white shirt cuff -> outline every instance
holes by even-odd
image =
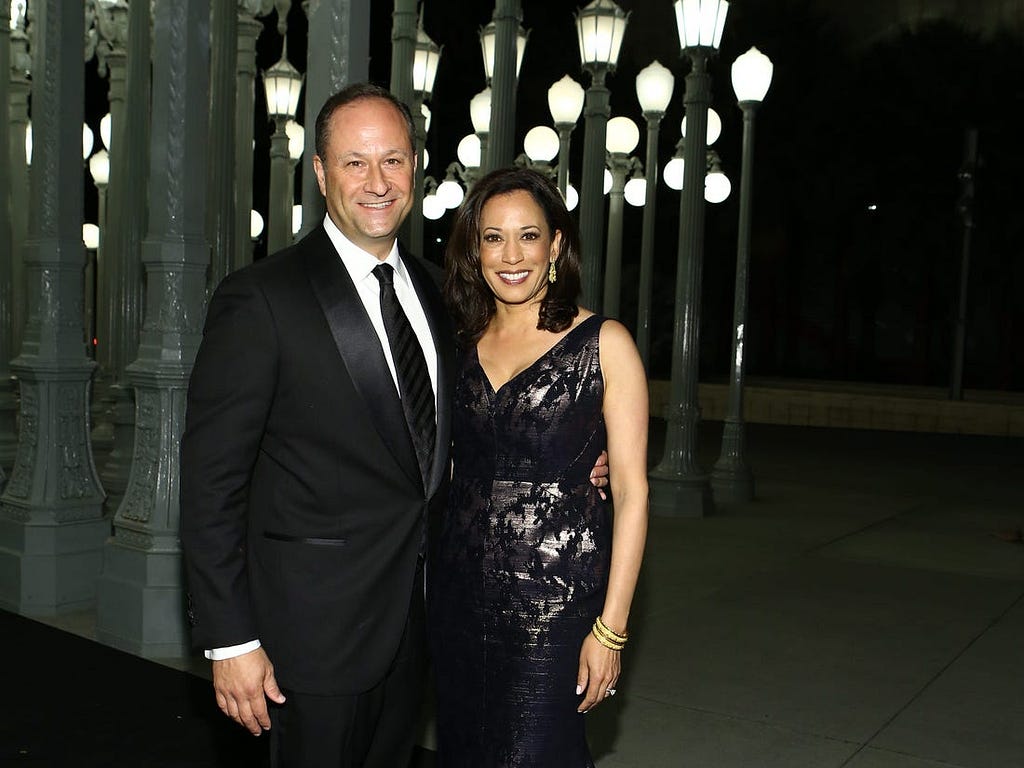
[[[212,660],[223,660],[239,656],[255,650],[261,647],[260,641],[257,639],[245,643],[233,646],[211,649],[204,652],[206,658]]]

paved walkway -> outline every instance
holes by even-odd
[[[698,520],[654,518],[631,630],[636,634],[626,654],[619,696],[590,715],[590,735],[599,768],[945,768],[1024,767],[1024,545],[1001,540],[996,533],[1024,526],[1024,439],[750,425],[748,429],[750,457],[757,483],[757,499]],[[717,455],[721,423],[707,423],[702,427],[701,463],[710,467]]]
[[[654,517],[618,696],[589,715],[590,740],[601,768],[1024,768],[1024,544],[1004,541],[995,534],[1024,526],[1024,439],[749,424],[748,445],[758,490],[755,502],[720,509],[702,520]],[[721,422],[703,423],[699,457],[710,468],[718,454]],[[53,619],[52,624],[89,636],[95,616],[85,613]],[[163,660],[174,666],[209,671],[204,662]],[[651,440],[656,459],[663,437],[655,430]]]

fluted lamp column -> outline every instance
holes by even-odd
[[[289,138],[286,128],[288,122],[294,120],[302,85],[302,76],[287,59],[287,38],[285,41],[281,58],[263,74],[268,116],[274,123],[274,132],[271,140],[270,159],[270,190],[267,229],[267,253],[274,253],[288,246],[292,240],[292,191],[289,187],[292,161],[289,152]]]
[[[608,155],[608,163],[612,176],[612,187],[609,193],[609,216],[607,238],[603,305],[603,313],[610,318],[618,318],[620,310],[623,215],[624,211],[624,189],[627,177],[635,162],[629,155],[639,143],[639,129],[629,117],[619,116],[611,119],[607,125],[606,148]]]
[[[14,355],[12,348],[13,336],[13,320],[12,305],[14,289],[12,264],[13,246],[12,240],[10,166],[9,82],[12,73],[9,42],[10,30],[16,26],[20,11],[12,4],[10,8],[10,22],[0,18],[0,101],[0,151],[4,152],[3,165],[6,171],[0,178],[0,253],[9,254],[4,258],[0,258],[0,491],[5,483],[4,467],[11,467],[17,448],[16,423],[15,419],[17,407],[13,392],[14,381],[10,374],[9,362]]]
[[[678,33],[683,54],[691,58],[692,68],[686,79],[684,102],[687,114],[689,133],[684,144],[683,188],[680,197],[679,248],[675,300],[676,311],[673,329],[673,350],[665,448],[662,460],[650,474],[651,508],[654,514],[700,518],[714,508],[707,475],[698,464],[696,450],[699,423],[698,382],[700,302],[704,236],[704,182],[707,138],[708,108],[711,98],[711,81],[706,62],[718,50],[728,8],[727,0],[678,0],[675,4]]]
[[[739,222],[734,300],[734,316],[729,394],[720,455],[712,471],[711,482],[716,502],[744,502],[753,498],[755,490],[754,476],[746,457],[743,398],[747,301],[749,277],[750,241],[753,173],[754,125],[755,113],[770,87],[773,70],[772,60],[753,47],[732,63],[731,74],[733,88],[744,119],[740,187]]]
[[[605,84],[606,75],[615,69],[629,14],[623,12],[612,0],[595,0],[577,13],[576,22],[582,66],[592,75],[591,85],[586,92],[584,113],[586,129],[584,143],[580,222],[582,245],[582,304],[595,311],[601,311],[602,292],[601,267],[604,236],[604,204],[603,193],[606,128],[610,110],[609,103],[610,93]]]
[[[645,164],[646,179],[645,198],[642,226],[637,324],[637,345],[645,368],[650,370],[651,308],[653,284],[655,224],[658,177],[658,147],[660,123],[671,100],[675,81],[672,72],[655,60],[638,74],[636,80],[636,92],[647,126],[647,140]]]
[[[528,35],[520,24],[522,13],[520,0],[497,0],[492,21],[480,31],[481,45],[487,82],[492,89],[492,108],[490,117],[488,154],[484,161],[488,169],[510,166],[513,159],[515,138],[517,82]]]
[[[548,106],[559,138],[557,187],[566,199],[569,182],[570,159],[569,155],[571,134],[577,123],[584,105],[585,93],[583,88],[573,79],[565,75],[548,88]]]

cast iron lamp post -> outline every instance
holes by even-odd
[[[700,301],[704,228],[704,202],[703,198],[708,107],[711,97],[711,79],[707,69],[707,61],[719,47],[728,7],[728,0],[677,0],[675,6],[680,43],[683,53],[691,59],[692,67],[686,78],[684,102],[689,120],[690,136],[684,143],[683,188],[680,197],[679,247],[675,303],[676,310],[673,332],[673,350],[665,448],[662,460],[650,474],[651,508],[655,514],[691,517],[700,517],[712,510],[713,504],[707,474],[701,470],[696,457],[697,430],[699,425],[698,381]]]
[[[487,83],[492,89],[493,108],[490,117],[488,154],[485,158],[486,167],[490,169],[508,166],[513,160],[516,114],[516,95],[518,75],[528,35],[521,26],[521,0],[497,0],[491,23],[479,31]]]
[[[618,318],[619,314],[621,287],[621,266],[624,189],[627,176],[637,163],[630,155],[639,142],[639,129],[629,117],[617,116],[607,122],[606,141],[608,162],[612,177],[612,186],[609,192],[609,216],[607,236],[603,307],[603,313],[610,318]]]
[[[767,93],[772,78],[773,66],[769,58],[753,47],[734,61],[731,69],[732,83],[744,121],[742,148],[737,256],[735,283],[733,332],[729,394],[720,455],[712,470],[711,482],[716,502],[745,502],[754,497],[754,477],[746,458],[743,401],[747,299],[749,272],[754,126],[755,112]]]
[[[674,77],[672,72],[655,60],[640,72],[636,79],[636,92],[647,126],[645,207],[643,214],[637,324],[637,344],[645,369],[649,365],[651,300],[653,281],[653,262],[655,231],[656,198],[658,177],[658,141],[660,124],[672,96],[674,88]]]
[[[558,163],[558,187],[564,197],[566,197],[569,184],[569,153],[571,133],[575,127],[583,108],[585,95],[582,86],[567,75],[565,75],[548,89],[548,106],[559,138]]]
[[[577,13],[576,20],[582,66],[591,73],[592,81],[586,92],[585,109],[585,135],[581,197],[580,227],[582,242],[582,304],[595,311],[601,311],[601,269],[602,243],[604,239],[604,202],[602,192],[603,185],[606,132],[610,110],[609,103],[610,93],[605,84],[606,74],[615,69],[628,17],[612,0],[595,0]]]
[[[270,187],[267,229],[267,253],[274,253],[288,246],[291,241],[292,201],[293,195],[288,186],[290,175],[291,159],[289,153],[289,137],[286,129],[287,123],[295,118],[303,77],[287,59],[287,39],[285,38],[281,59],[264,73],[264,82],[268,115],[274,122],[274,132],[271,140],[270,159]]]

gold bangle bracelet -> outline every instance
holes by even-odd
[[[601,635],[595,624],[592,629],[592,633],[599,643],[610,650],[618,652],[623,649],[624,645],[622,644],[615,643]]]
[[[610,629],[604,622],[600,615],[596,619],[595,623],[602,632],[613,641],[624,644],[628,639],[628,630],[620,634]]]

